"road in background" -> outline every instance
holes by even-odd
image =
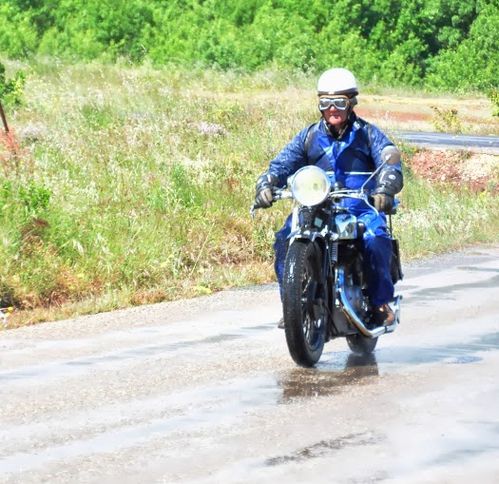
[[[499,136],[474,136],[439,133],[420,132],[414,131],[398,131],[393,134],[404,142],[423,147],[444,148],[459,148],[499,155]]]

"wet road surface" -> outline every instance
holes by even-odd
[[[374,356],[363,358],[351,355],[344,340],[329,342],[317,369],[298,369],[288,355],[283,332],[275,327],[280,311],[276,285],[229,291],[193,300],[155,305],[14,330],[0,332],[0,483],[95,483],[182,482],[219,483],[235,482],[396,483],[499,483],[499,247],[482,247],[405,266],[405,278],[398,289],[404,295],[401,326],[392,334],[381,337]]]

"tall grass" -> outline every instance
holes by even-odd
[[[302,127],[316,118],[312,85],[301,73],[291,78],[273,71],[250,75],[209,71],[188,71],[94,64],[65,66],[40,62],[31,64],[25,90],[25,105],[9,115],[22,147],[15,155],[0,147],[1,174],[0,181],[0,304],[27,310],[42,307],[71,307],[70,312],[87,312],[207,293],[225,287],[272,280],[272,236],[290,208],[285,203],[259,213],[254,222],[248,217],[256,178],[280,148]],[[404,256],[411,257],[474,241],[498,239],[497,205],[491,196],[443,191],[412,178],[404,190],[399,232]],[[57,317],[57,313],[38,312],[36,316],[31,313],[23,319]]]
[[[499,209],[497,191],[485,191],[478,193],[464,186],[458,187],[452,187],[444,184],[436,185],[422,179],[413,177],[408,173],[406,184],[404,189],[400,196],[402,204],[399,214],[394,219],[394,231],[401,244],[403,255],[408,259],[431,255],[451,250],[460,249],[472,243],[479,243],[496,242],[499,238]]]

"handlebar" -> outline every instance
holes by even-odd
[[[335,186],[328,195],[328,198],[335,199],[352,198],[364,201],[367,205],[373,209],[376,214],[380,214],[373,205],[373,198],[366,193],[365,188],[372,179],[377,176],[386,165],[390,164],[394,165],[400,162],[400,152],[391,145],[389,145],[383,149],[382,153],[384,160],[370,175],[364,182],[360,188],[356,190],[346,189],[339,189]],[[273,188],[273,201],[284,199],[293,198],[289,189],[285,188]],[[256,207],[254,203],[249,211],[253,218],[256,210],[262,207]],[[326,171],[325,174],[334,178],[334,171]]]
[[[378,210],[373,205],[373,198],[363,190],[343,189],[331,190],[327,198],[334,199],[344,199],[349,198],[361,200],[363,201],[378,214]],[[273,188],[273,202],[278,200],[291,199],[293,198],[291,191],[287,188]],[[255,211],[262,207],[256,207],[254,203],[250,210],[250,216],[254,219]]]

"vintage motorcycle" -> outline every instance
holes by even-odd
[[[383,155],[384,162],[365,182],[358,190],[343,189],[334,183],[334,174],[312,165],[301,168],[289,180],[286,188],[273,190],[274,200],[293,199],[295,203],[292,214],[292,223],[282,288],[283,315],[287,345],[293,359],[299,366],[312,367],[318,362],[322,354],[325,342],[337,337],[345,337],[351,350],[358,354],[369,354],[374,350],[379,336],[394,331],[399,323],[401,295],[396,295],[389,304],[396,315],[394,322],[388,326],[378,326],[373,321],[372,313],[366,291],[367,283],[363,272],[362,239],[365,226],[341,204],[343,199],[350,198],[361,200],[374,210],[371,200],[365,188],[368,182],[377,175],[386,163],[397,163],[398,159],[389,150]],[[389,213],[389,229],[392,242],[391,276],[394,283],[403,278],[401,267],[398,242],[393,236],[391,218]]]

